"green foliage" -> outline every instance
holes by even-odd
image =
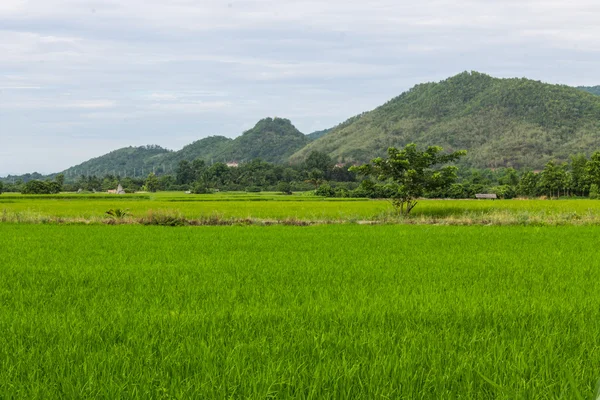
[[[165,168],[156,160],[162,160],[162,157],[170,153],[170,151],[154,144],[149,146],[130,147],[119,149],[99,157],[91,159],[83,163],[70,168],[64,171],[64,175],[69,178],[81,175],[90,176],[94,175],[98,176],[102,176],[110,174],[123,177],[136,175],[140,177],[144,176],[155,167],[158,167],[160,173]]]
[[[539,175],[529,171],[522,176],[520,181],[517,187],[517,194],[528,197],[535,197],[538,193],[538,189]]]
[[[150,173],[147,178],[144,186],[146,191],[151,192],[156,192],[159,188],[160,186],[159,181],[157,177],[154,173]]]
[[[333,130],[331,129],[324,129],[326,130],[316,131],[306,135],[307,139],[310,141],[312,141],[321,138]]]
[[[590,199],[596,199],[600,198],[600,190],[598,185],[596,184],[591,184],[590,187],[589,195]]]
[[[60,186],[57,182],[33,180],[26,183],[23,187],[21,193],[24,194],[55,194],[60,193]]]
[[[408,215],[417,204],[416,199],[423,196],[428,191],[434,191],[449,187],[457,178],[457,168],[453,166],[445,166],[437,169],[433,167],[456,161],[461,157],[466,155],[466,151],[459,151],[448,154],[440,154],[443,148],[435,146],[430,146],[424,151],[419,151],[416,144],[408,144],[402,151],[392,147],[388,149],[388,158],[374,158],[370,164],[352,168],[362,175],[374,177],[381,181],[388,181],[395,186],[389,187],[394,193],[391,197],[394,202],[394,206],[403,214]]]
[[[556,195],[556,197],[560,197],[560,193],[564,190],[566,182],[565,165],[558,165],[553,161],[549,161],[546,165],[540,176],[539,187],[541,192],[546,194],[550,197]]]
[[[591,184],[595,184],[600,186],[600,151],[597,151],[592,155],[590,159],[587,163],[585,167],[585,173],[587,177],[587,181]]]
[[[303,168],[308,171],[317,170],[321,171],[324,177],[333,168],[334,164],[330,156],[325,153],[313,151],[308,156],[304,163]]]
[[[336,195],[336,191],[328,184],[322,184],[315,190],[315,194],[318,196],[331,197],[335,197]]]
[[[310,183],[315,186],[316,190],[321,184],[325,182],[324,177],[325,175],[322,170],[321,170],[317,168],[313,168],[308,174],[308,177],[306,181],[308,183]]]
[[[600,86],[596,86],[590,87],[580,86],[582,87],[578,87],[578,89],[596,95],[600,95]]]
[[[3,192],[4,186],[2,182],[0,182],[0,194],[4,193]]]
[[[327,135],[310,143],[290,158],[295,162],[302,162],[313,151],[325,152],[335,159],[363,162],[383,154],[388,147],[402,147],[408,143],[415,143],[422,146],[438,144],[448,149],[467,149],[469,153],[460,164],[482,168],[512,167],[538,169],[552,159],[566,162],[571,154],[582,153],[589,154],[590,149],[600,148],[600,98],[566,86],[552,85],[525,79],[498,79],[475,72],[469,73],[465,72],[441,82],[418,85],[373,111],[355,117],[335,128]]]
[[[228,161],[233,160],[241,161],[259,158],[269,162],[284,163],[294,153],[306,145],[309,140],[291,124],[290,120],[279,118],[267,118],[258,122],[255,127],[245,132],[231,142],[229,146],[219,157]]]
[[[283,181],[277,184],[277,191],[282,193],[283,194],[287,195],[291,195],[292,193],[291,183]]]
[[[122,209],[119,208],[115,209],[111,209],[107,211],[106,210],[106,214],[112,218],[121,219],[122,219],[130,215],[129,210],[130,209]]]

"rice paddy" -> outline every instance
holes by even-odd
[[[115,197],[97,195],[80,198],[69,195],[48,197],[0,195],[0,213],[32,217],[16,222],[6,217],[0,227],[0,398],[39,399],[55,398],[360,399],[597,399],[600,376],[600,276],[598,204],[593,200],[423,201],[408,220],[392,220],[389,202],[372,200],[327,200],[306,196],[282,196],[274,194],[223,194],[200,196],[164,194]],[[308,221],[315,226],[261,226],[257,223],[229,226],[141,226],[135,218],[145,218],[153,209],[192,218],[219,215],[221,219],[286,220]],[[123,225],[107,225],[106,209],[129,209],[132,216]],[[477,217],[472,226],[440,226]],[[366,226],[356,221],[381,222]]]
[[[129,217],[140,219],[151,213],[170,214],[193,220],[204,220],[209,219],[226,220],[278,221],[293,220],[319,222],[366,222],[477,224],[600,224],[600,200],[498,200],[494,201],[460,200],[422,200],[414,210],[410,219],[402,221],[394,212],[390,202],[386,200],[352,199],[328,199],[302,194],[287,196],[274,193],[247,194],[243,193],[228,193],[205,195],[186,195],[182,193],[160,193],[121,196],[101,194],[93,195],[27,196],[6,194],[0,195],[0,220],[7,222],[50,222],[57,219],[78,222],[106,222],[106,211],[113,209],[127,210]]]

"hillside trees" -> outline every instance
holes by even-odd
[[[410,143],[402,151],[390,146],[387,158],[375,158],[368,164],[351,168],[364,176],[371,176],[381,181],[386,181],[393,185],[391,197],[396,208],[402,214],[408,215],[417,204],[416,199],[423,196],[427,191],[434,191],[449,187],[457,178],[457,167],[447,165],[437,169],[433,167],[453,162],[466,155],[466,151],[458,151],[447,154],[441,154],[443,149],[438,146],[430,146],[424,151],[419,151],[415,143]]]

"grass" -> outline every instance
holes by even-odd
[[[349,199],[326,199],[304,194],[286,196],[274,193],[220,193],[209,195],[186,195],[182,193],[158,193],[119,196],[102,194],[79,196],[72,194],[63,194],[56,196],[26,196],[6,194],[0,196],[0,220],[7,222],[85,222],[101,223],[106,221],[106,210],[128,210],[131,218],[121,221],[130,223],[146,218],[151,214],[169,214],[193,221],[213,220],[234,222],[239,220],[255,222],[296,220],[316,223],[331,222],[356,222],[444,224],[458,225],[485,224],[516,225],[520,224],[549,225],[573,224],[578,225],[600,225],[600,200],[499,200],[495,201],[457,200],[421,200],[409,219],[399,218],[394,212],[388,200]]]
[[[346,225],[302,227],[210,227],[76,226],[0,224],[0,398],[155,398],[442,399],[593,399],[600,374],[598,367],[600,356],[600,260],[597,254],[600,227],[372,226]]]

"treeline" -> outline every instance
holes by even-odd
[[[199,159],[192,162],[180,161],[174,174],[158,176],[151,174],[144,179],[118,176],[109,174],[102,177],[92,176],[81,176],[75,183],[64,183],[64,175],[58,175],[54,180],[7,183],[0,187],[0,191],[19,192],[26,194],[50,194],[62,191],[104,192],[116,189],[119,183],[128,194],[138,191],[188,191],[198,194],[216,191],[276,191],[284,193],[313,190],[317,195],[329,197],[351,197],[388,198],[393,196],[394,185],[361,178],[355,172],[349,171],[351,164],[337,164],[326,154],[313,151],[301,165],[278,165],[258,159],[232,167],[220,162],[210,165]],[[519,197],[582,197],[599,198],[600,184],[600,150],[588,158],[583,154],[573,155],[567,163],[548,162],[543,170],[537,171],[508,168],[488,169],[463,168],[458,171],[459,180],[444,190],[425,193],[428,198],[474,198],[476,193],[495,193],[499,198],[508,199]]]
[[[475,194],[482,193],[494,194],[503,199],[511,199],[517,197],[539,197],[544,196],[549,198],[568,197],[589,197],[595,199],[600,198],[600,152],[596,152],[588,159],[584,154],[572,155],[567,163],[548,162],[542,171],[523,170],[519,171],[512,168],[486,169],[460,169],[458,172],[459,180],[444,190],[426,193],[424,197],[433,198],[474,198]],[[320,186],[316,193],[323,196],[334,197],[355,197],[388,198],[393,197],[394,185],[383,183],[376,183],[371,180],[363,180],[357,189],[351,192],[337,188],[335,183],[327,183]]]
[[[183,160],[179,162],[173,174],[167,174],[159,176],[152,173],[145,178],[122,177],[118,175],[108,174],[101,176],[81,176],[74,182],[66,184],[61,174],[61,190],[66,191],[104,192],[116,189],[119,183],[127,193],[139,191],[188,191],[199,194],[215,191],[247,191],[252,192],[267,191],[276,191],[285,192],[314,190],[326,182],[334,182],[338,185],[345,184],[348,189],[355,189],[358,185],[356,175],[349,171],[351,164],[337,164],[325,153],[313,152],[302,165],[282,165],[270,163],[259,159],[233,166],[222,163],[207,164],[201,158],[191,162]],[[30,188],[37,187],[41,189],[40,194],[45,193],[53,181],[49,180],[44,181],[36,180],[25,182],[18,180],[13,183],[5,183],[4,190],[10,192],[31,193]]]

